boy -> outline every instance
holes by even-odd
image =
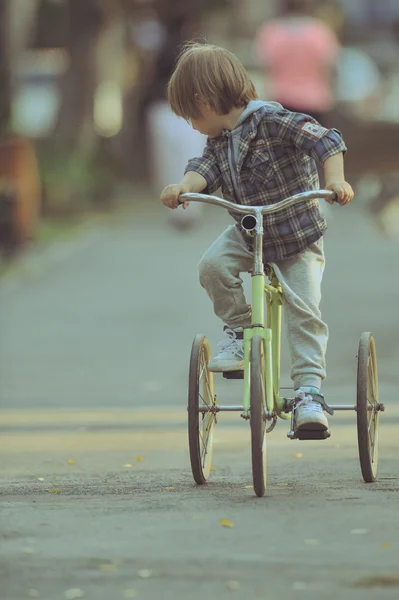
[[[265,205],[274,203],[300,192],[320,188],[315,160],[323,164],[327,189],[335,191],[339,204],[344,205],[353,199],[352,187],[344,180],[343,157],[346,147],[338,130],[324,128],[309,115],[287,111],[279,103],[259,101],[254,86],[240,61],[230,51],[211,45],[189,44],[182,52],[168,86],[168,99],[173,111],[191,123],[193,128],[209,137],[202,157],[189,160],[182,182],[168,186],[162,191],[161,200],[168,208],[177,208],[180,194],[188,192],[213,194],[220,186],[226,200],[245,205]],[[325,356],[328,333],[327,325],[322,321],[319,308],[324,261],[322,237],[327,227],[316,200],[309,200],[285,210],[264,217],[264,261],[272,266],[281,284],[291,359],[291,374],[297,400],[295,415],[295,430],[327,431],[328,423],[323,410],[328,408],[320,391],[321,383],[325,376]],[[243,328],[250,326],[251,314],[244,295],[240,273],[251,270],[253,253],[244,233],[240,229],[240,216],[236,215],[237,224],[229,226],[206,252],[199,264],[200,282],[213,302],[215,314],[222,319],[227,338],[219,344],[220,352],[209,362],[209,369],[218,372],[243,369]]]

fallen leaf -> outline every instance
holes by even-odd
[[[220,525],[226,528],[233,528],[234,525],[233,524],[230,520],[226,519],[220,519],[219,521]]]
[[[141,462],[144,461],[144,457],[142,456],[137,456],[136,460],[137,462]]]
[[[65,590],[64,596],[69,600],[73,600],[77,598],[80,598],[84,596],[84,591],[78,588],[73,588],[66,591]]]
[[[297,459],[298,459],[302,458],[303,454],[301,453],[294,453],[293,457]]]
[[[210,469],[210,471],[216,471],[215,467],[211,466]]]
[[[282,486],[287,486],[290,484],[286,483],[280,483],[277,485]]]
[[[42,477],[37,477],[37,480],[42,482],[43,480],[44,482],[44,478]]]
[[[369,533],[369,531],[368,529],[364,529],[358,528],[360,529],[354,529],[350,531],[351,534],[356,535],[361,535]]]
[[[243,487],[245,488],[243,489],[253,489],[253,485],[247,485]]]
[[[391,547],[391,543],[386,541],[381,543],[381,548],[384,549],[389,549]]]
[[[117,567],[115,564],[109,563],[106,563],[99,565],[99,570],[103,571],[104,572],[113,572],[117,571]]]
[[[57,488],[52,488],[47,491],[50,493],[61,493],[61,490]]]
[[[127,463],[122,466],[125,468],[132,468],[133,465],[129,463]]]
[[[72,465],[76,464],[76,461],[73,459],[71,458],[67,460],[68,464]]]
[[[170,491],[176,491],[176,488],[174,487],[168,487],[167,490]]]
[[[374,588],[378,588],[399,587],[399,573],[387,573],[385,574],[380,574],[369,577],[364,578],[355,583],[355,587]]]
[[[235,591],[239,589],[240,587],[240,583],[237,581],[232,580],[226,582],[226,588],[230,591]]]
[[[142,569],[144,570],[139,570],[138,573],[139,577],[144,578],[148,578],[152,576],[152,571],[150,570]]]
[[[125,591],[124,589],[124,594],[123,594],[125,598],[136,598],[137,596],[138,595],[136,590],[134,589],[126,589]]]

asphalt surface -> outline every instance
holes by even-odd
[[[329,403],[354,403],[356,391],[356,351],[361,331],[372,331],[376,339],[380,377],[380,395],[387,408],[381,419],[379,481],[365,485],[360,474],[354,411],[330,417],[332,438],[322,442],[288,441],[286,422],[280,422],[268,439],[268,488],[266,497],[258,500],[252,490],[249,425],[236,414],[221,415],[215,434],[213,469],[209,485],[198,488],[193,482],[188,459],[186,421],[187,372],[191,343],[195,333],[206,333],[214,349],[222,330],[197,279],[196,264],[205,249],[230,220],[224,210],[208,206],[201,227],[182,233],[167,226],[165,211],[154,198],[92,225],[28,261],[0,285],[0,455],[1,532],[0,561],[1,599],[10,600],[27,598],[156,599],[342,598],[349,599],[399,598],[399,467],[397,430],[399,422],[398,266],[398,240],[380,237],[359,200],[350,207],[333,207],[325,242],[327,259],[322,310],[330,328],[328,377],[323,390]],[[240,403],[240,382],[215,380],[220,403]],[[290,385],[284,352],[282,385]]]

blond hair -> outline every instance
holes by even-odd
[[[167,87],[168,100],[173,112],[187,120],[201,117],[199,106],[201,102],[208,105],[219,115],[225,115],[233,109],[246,106],[249,101],[258,98],[256,90],[243,65],[235,55],[226,49],[210,44],[191,43],[185,45],[179,57],[173,74]]]

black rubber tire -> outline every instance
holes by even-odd
[[[377,475],[378,463],[378,444],[379,412],[372,409],[373,404],[379,404],[378,391],[378,377],[376,351],[374,339],[372,334],[368,332],[363,332],[360,338],[358,353],[357,388],[357,401],[356,405],[357,415],[357,425],[359,454],[361,470],[364,481],[368,483],[375,481]]]
[[[254,491],[258,497],[264,496],[266,488],[266,474],[267,476],[266,463],[267,456],[266,449],[266,432],[265,411],[264,361],[262,339],[259,335],[254,335],[251,341],[250,358],[250,416],[251,436],[252,468]]]
[[[199,485],[205,484],[209,478],[211,467],[213,436],[213,430],[215,422],[215,415],[210,412],[203,415],[199,411],[200,404],[216,405],[213,389],[213,373],[206,368],[210,358],[210,350],[207,338],[199,333],[194,339],[191,352],[189,371],[188,400],[188,431],[190,462],[194,480]],[[206,388],[207,398],[204,398],[202,376],[208,377]]]

